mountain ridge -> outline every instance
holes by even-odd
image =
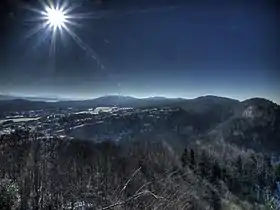
[[[31,110],[42,106],[41,109],[72,107],[87,108],[101,106],[119,106],[121,107],[130,106],[134,108],[145,107],[170,106],[175,106],[182,107],[186,109],[197,109],[195,110],[204,109],[209,109],[209,107],[221,106],[228,106],[230,107],[235,106],[238,104],[243,104],[243,106],[248,106],[245,104],[258,103],[259,100],[263,104],[274,104],[275,107],[279,105],[267,99],[261,98],[253,98],[241,101],[234,99],[223,97],[210,95],[202,96],[193,99],[179,98],[153,97],[143,98],[139,98],[128,96],[122,96],[114,95],[102,96],[94,99],[80,100],[71,100],[55,101],[31,100],[27,98],[15,98],[7,96],[0,95],[0,111],[18,111]]]
[[[141,97],[137,97],[126,95],[119,95],[113,94],[109,95],[105,95],[93,98],[78,99],[72,98],[64,98],[56,96],[20,96],[14,95],[0,94],[0,101],[13,100],[20,99],[30,101],[50,102],[51,101],[58,102],[65,101],[69,102],[86,101],[92,101],[98,99],[98,100],[107,98],[131,99],[148,100],[146,99],[163,100],[205,100],[205,99],[209,100],[213,100],[218,99],[226,101],[227,100],[233,100],[241,102],[262,100],[265,101],[269,101],[275,104],[280,105],[272,100],[262,97],[253,97],[242,100],[237,99],[224,96],[210,95],[212,94],[199,96],[193,98],[177,97],[169,97],[159,96]]]

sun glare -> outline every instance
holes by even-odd
[[[65,22],[66,22],[66,18],[65,13],[61,10],[52,8],[48,8],[46,15],[47,16],[48,24],[53,27],[55,28],[64,26]]]
[[[80,24],[78,20],[93,18],[92,13],[74,13],[74,10],[78,8],[78,4],[70,3],[70,0],[38,0],[41,4],[42,8],[36,9],[38,8],[27,7],[27,9],[38,14],[38,16],[31,19],[30,21],[35,21],[33,20],[40,22],[36,26],[29,31],[26,37],[28,38],[39,32],[42,34],[35,45],[36,46],[46,40],[49,35],[51,41],[50,46],[50,54],[54,55],[56,51],[56,43],[59,34],[63,40],[64,35],[67,34],[75,41],[77,45],[94,59],[95,59],[102,69],[104,69],[104,66],[99,59],[97,54],[73,31],[71,26],[79,26]]]

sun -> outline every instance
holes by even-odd
[[[41,12],[42,17],[41,17],[45,22],[49,29],[51,29],[55,32],[58,28],[60,30],[65,29],[67,28],[67,24],[70,23],[71,25],[72,21],[70,21],[71,17],[72,19],[75,17],[68,14],[67,9],[61,5],[57,4],[56,6],[54,5],[46,5],[44,9],[45,10]]]
[[[79,8],[79,4],[74,3],[68,0],[38,0],[42,7],[40,8],[35,8],[30,6],[25,8],[37,14],[37,16],[32,17],[31,21],[34,25],[34,21],[37,22],[33,28],[29,31],[26,37],[27,39],[35,34],[40,33],[37,43],[33,46],[37,46],[46,40],[50,40],[50,55],[55,55],[56,51],[56,46],[58,36],[63,40],[66,34],[70,36],[78,46],[93,58],[102,69],[104,66],[100,60],[96,52],[89,46],[71,29],[76,26],[81,26],[80,22],[85,19],[99,18],[97,15],[95,18],[94,13],[76,13],[75,10]],[[50,39],[47,38],[50,37]]]
[[[75,26],[80,25],[75,21],[85,19],[87,17],[82,14],[76,14],[72,12],[75,10],[76,6],[70,4],[70,1],[66,0],[39,0],[43,8],[36,8],[28,7],[29,10],[38,14],[38,16],[32,18],[32,22],[34,20],[38,22],[33,29],[29,32],[27,38],[39,32],[42,33],[38,41],[38,45],[48,39],[47,38],[49,35],[51,38],[50,53],[53,54],[56,50],[56,42],[59,34],[63,38],[66,33],[70,35],[77,44],[81,45],[82,41],[80,39],[71,28],[71,26]]]
[[[47,7],[46,15],[45,13],[47,20],[48,24],[55,29],[58,28],[65,27],[65,23],[67,22],[67,17],[65,13],[62,9],[48,8]]]

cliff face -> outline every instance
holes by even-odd
[[[280,109],[278,105],[271,102],[267,100],[261,99],[252,99],[241,102],[235,109],[235,113],[233,117],[225,122],[224,122],[217,127],[215,131],[222,135],[223,139],[228,142],[233,143],[246,148],[251,148],[257,151],[262,151],[280,153]]]

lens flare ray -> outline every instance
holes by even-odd
[[[28,38],[43,30],[48,28],[48,24],[46,23],[42,23],[38,25],[31,30],[27,33],[26,38]]]

